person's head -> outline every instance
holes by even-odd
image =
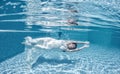
[[[67,44],[67,48],[70,50],[76,49],[77,47],[77,43],[73,42]]]
[[[68,22],[71,26],[71,24],[74,25],[78,25],[77,21],[74,19],[68,19]]]
[[[74,19],[68,19],[68,23],[71,23],[76,22]]]
[[[73,9],[74,10],[69,10],[72,12],[78,13],[78,11]]]

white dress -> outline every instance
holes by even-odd
[[[31,37],[26,37],[25,39],[27,40],[24,42],[26,46],[30,46],[31,47],[26,50],[27,54],[27,58],[25,59],[29,62],[28,63],[32,64],[30,65],[34,64],[39,57],[39,56],[44,55],[44,52],[40,51],[43,49],[46,49],[44,50],[49,49],[64,49],[65,45],[66,45],[66,41],[62,40],[58,40],[48,37],[40,38],[36,38],[32,39]]]
[[[48,37],[40,38],[36,38],[32,39],[31,37],[27,37],[25,38],[26,40],[24,43],[25,45],[29,47],[30,48],[26,48],[27,56],[26,60],[32,65],[33,64],[34,64],[39,57],[39,56],[44,55],[44,52],[41,51],[45,51],[41,49],[46,49],[44,50],[49,49],[61,49],[66,51],[67,50],[68,52],[67,47],[67,43],[71,42],[72,41],[63,40],[59,40],[52,38]],[[86,47],[85,45],[89,45],[84,42],[78,42],[80,43],[84,43],[84,46],[79,48],[80,50]],[[79,51],[77,49],[74,51]]]
[[[45,49],[53,49],[57,48],[60,49],[64,49],[66,46],[67,41],[63,40],[58,40],[53,38],[47,37],[41,38],[37,38],[33,39],[29,37],[30,38],[26,38],[26,40],[25,44],[27,45],[31,45],[31,46],[40,48]]]

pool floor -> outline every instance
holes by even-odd
[[[98,45],[92,44],[91,43],[90,47],[77,52],[63,52],[53,51],[47,52],[42,56],[40,56],[32,66],[28,63],[27,64],[26,57],[26,53],[28,52],[24,51],[23,53],[19,54],[14,57],[7,60],[1,63],[0,64],[0,74],[99,74],[119,74],[120,72],[120,66],[119,61],[120,63],[120,53],[118,48],[114,48],[102,47]]]

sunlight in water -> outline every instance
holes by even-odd
[[[13,1],[3,0],[1,1],[0,2],[0,57],[0,74],[119,74],[120,72],[120,52],[119,48],[120,42],[120,1],[118,0],[21,0],[17,1],[17,0]],[[79,51],[75,52],[66,52],[62,49],[65,48],[69,46],[59,47],[64,45],[61,44],[66,44],[68,40],[76,41],[80,41],[87,42],[90,46]],[[83,45],[79,45],[76,47],[80,47]]]

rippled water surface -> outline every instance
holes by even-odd
[[[19,0],[1,0],[0,3],[0,74],[119,74],[120,72],[120,18],[120,1],[118,0],[73,0]],[[46,51],[46,50],[41,51],[41,54],[32,54],[39,57],[37,60],[35,59],[32,60],[36,61],[33,65],[29,64],[26,60],[27,55],[29,55],[27,50],[32,50],[22,43],[26,40],[24,38],[28,36],[34,38],[51,37],[60,40],[62,39],[67,40],[85,41],[89,41],[90,43],[90,47],[80,51],[76,52],[64,52],[58,51],[59,49],[55,51],[54,50],[50,50]]]

